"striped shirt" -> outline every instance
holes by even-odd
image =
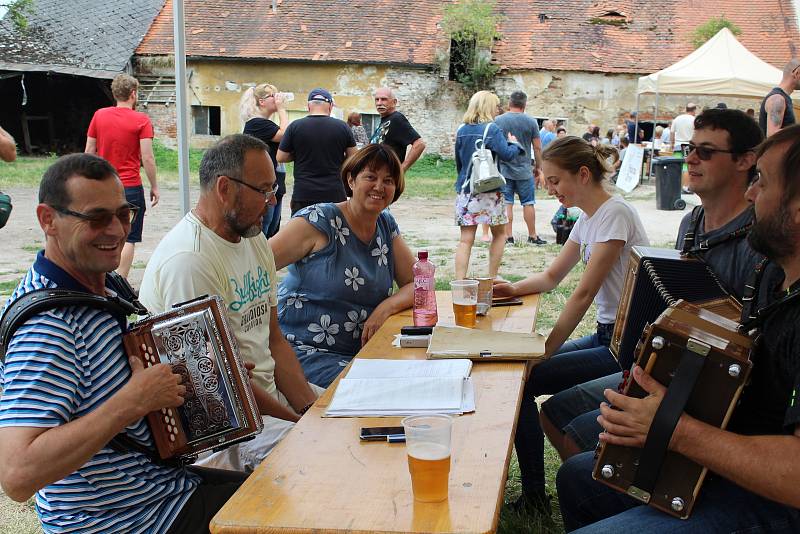
[[[72,306],[45,311],[34,316],[18,329],[9,344],[0,382],[3,392],[0,398],[0,427],[24,427],[53,428],[90,413],[122,388],[131,375],[122,340],[124,318],[112,316],[109,312],[92,307]],[[105,446],[85,464],[64,479],[43,488],[36,493],[36,509],[45,532],[118,532],[153,533],[166,531],[200,482],[200,478],[186,470],[156,465],[139,453],[121,453]],[[13,294],[12,299],[36,289],[52,287],[89,291],[41,253]],[[125,428],[128,437],[152,448],[153,442],[146,420],[142,419]]]

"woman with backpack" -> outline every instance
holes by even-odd
[[[508,220],[500,186],[495,190],[480,192],[473,191],[474,180],[472,160],[477,148],[482,146],[490,150],[493,157],[506,161],[510,160],[517,155],[525,153],[524,149],[511,134],[505,136],[502,131],[493,121],[499,112],[499,98],[489,91],[479,91],[472,96],[463,119],[464,123],[456,131],[455,154],[458,175],[455,186],[457,195],[455,206],[455,222],[460,227],[461,233],[455,256],[455,279],[464,279],[467,274],[471,251],[475,238],[478,224],[489,224],[492,238],[489,248],[489,276],[495,278],[497,274],[505,245],[505,225]]]
[[[612,172],[607,159],[616,149],[608,144],[593,145],[579,137],[564,137],[553,141],[543,152],[543,172],[548,191],[567,207],[579,207],[582,211],[560,253],[544,272],[534,274],[515,283],[499,283],[494,286],[494,296],[516,296],[551,291],[560,283],[579,261],[585,266],[577,286],[567,300],[545,344],[547,358],[534,369],[525,385],[515,441],[521,474],[523,494],[517,506],[547,507],[544,485],[544,437],[540,426],[536,401],[538,395],[553,394],[582,382],[620,371],[619,365],[609,349],[617,309],[621,298],[627,264],[632,246],[647,246],[649,242],[641,221],[634,207],[620,197],[611,195],[605,188],[605,178]],[[570,341],[568,339],[594,301],[597,311],[597,328],[594,334]]]

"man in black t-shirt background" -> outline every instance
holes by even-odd
[[[682,413],[671,437],[668,447],[710,470],[691,516],[685,520],[677,519],[591,479],[594,453],[583,453],[568,460],[559,470],[557,482],[562,514],[567,531],[582,527],[581,533],[629,531],[664,532],[686,531],[709,532],[800,532],[800,464],[796,461],[800,453],[800,257],[800,126],[794,125],[776,132],[760,146],[757,153],[757,180],[748,190],[746,198],[754,204],[757,221],[748,236],[751,246],[781,267],[785,275],[783,282],[771,288],[777,301],[759,310],[761,335],[751,355],[753,369],[726,431],[707,424]],[[604,442],[642,448],[666,389],[636,366],[632,377],[650,394],[642,399],[627,397],[611,390],[605,390],[609,403],[602,406],[599,421],[606,431],[599,437]]]
[[[334,103],[332,95],[325,89],[318,88],[311,91],[308,96],[308,115],[291,123],[287,128],[277,151],[277,161],[283,163],[294,161],[294,184],[290,206],[292,215],[303,207],[322,202],[338,202],[346,200],[345,190],[339,175],[339,171],[345,159],[356,152],[353,134],[345,122],[330,116]]]
[[[781,82],[766,95],[761,104],[759,114],[759,124],[766,137],[768,137],[783,128],[796,123],[791,95],[794,90],[800,89],[800,60],[792,59],[784,67]]]
[[[381,87],[375,91],[374,97],[376,109],[381,117],[381,121],[372,136],[371,143],[386,143],[394,150],[401,162],[403,171],[407,171],[417,160],[422,154],[426,146],[423,140],[416,130],[412,127],[407,118],[401,113],[396,111],[397,99],[389,87]],[[407,151],[409,144],[411,148]]]

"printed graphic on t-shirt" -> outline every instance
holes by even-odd
[[[241,281],[231,278],[230,279],[236,298],[230,302],[230,310],[237,312],[241,311],[241,321],[240,326],[243,332],[247,332],[254,327],[262,325],[265,317],[269,315],[269,305],[268,300],[262,300],[263,295],[268,295],[271,289],[271,281],[268,272],[259,266],[255,275],[250,270],[245,273]]]
[[[388,120],[383,122],[376,128],[370,141],[372,144],[376,144],[383,143],[390,128],[391,120]]]

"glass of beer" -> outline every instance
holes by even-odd
[[[455,280],[450,282],[455,320],[456,325],[473,329],[476,325],[476,320],[479,280]]]
[[[488,314],[492,304],[493,292],[493,278],[474,278],[479,282],[478,289],[477,311],[477,315],[484,316]]]
[[[450,466],[452,416],[436,414],[434,415],[421,415],[406,417],[402,421],[405,433],[409,470],[412,482],[412,488],[415,500],[422,502],[440,502],[448,499],[448,486]]]

